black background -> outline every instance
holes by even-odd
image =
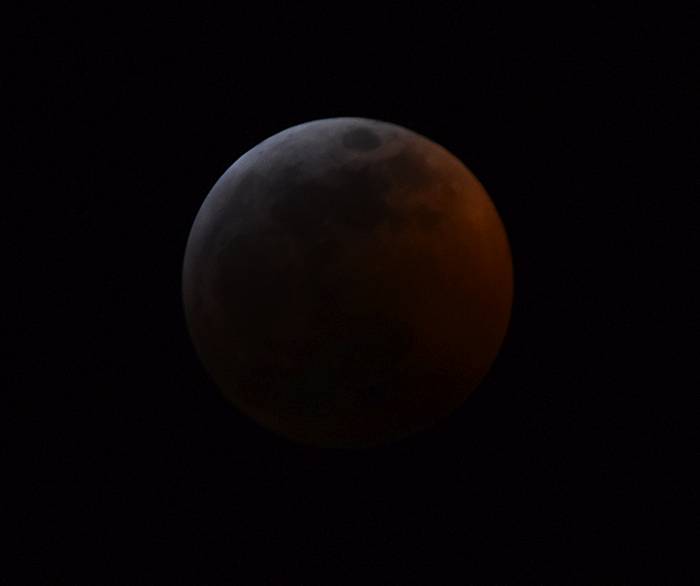
[[[38,583],[180,583],[300,584],[371,583],[627,583],[657,567],[689,573],[693,565],[676,559],[694,516],[670,512],[689,492],[685,399],[693,386],[672,375],[685,358],[678,336],[666,331],[672,308],[684,307],[677,276],[691,271],[675,251],[683,188],[660,162],[688,131],[681,104],[690,101],[689,16],[610,12],[599,2],[574,8],[428,12],[397,5],[385,15],[348,6],[322,8],[322,13],[280,12],[272,4],[230,14],[187,14],[175,11],[34,13],[13,20],[6,81],[17,99],[8,110],[17,185],[7,193],[8,270],[6,315],[11,343],[5,357],[10,401],[7,444],[8,511],[19,520],[12,538],[23,577],[38,573]],[[190,224],[211,186],[240,155],[274,133],[307,120],[345,115],[382,119],[411,128],[450,149],[480,178],[500,211],[514,251],[515,299],[511,326],[500,356],[478,391],[454,415],[428,432],[383,448],[353,452],[300,447],[257,427],[222,399],[198,362],[186,332],[180,298],[181,265]],[[691,161],[687,150],[673,156],[676,165]]]

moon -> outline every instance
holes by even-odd
[[[198,357],[225,397],[260,425],[299,443],[336,447],[366,447],[394,441],[426,429],[458,408],[486,375],[501,347],[510,319],[513,291],[512,260],[506,232],[495,206],[479,180],[457,158],[440,145],[404,127],[373,119],[344,117],[317,120],[291,127],[261,142],[234,162],[210,190],[194,220],[183,257],[182,290],[186,323]]]

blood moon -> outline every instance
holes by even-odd
[[[183,299],[188,328],[201,362],[226,397],[258,423],[295,441],[325,446],[367,446],[397,439],[426,428],[458,407],[486,374],[503,342],[512,306],[512,264],[508,241],[501,219],[483,186],[460,161],[441,146],[412,131],[390,123],[361,118],[331,118],[296,125],[270,137],[240,157],[214,185],[197,214],[186,247],[183,270]]]

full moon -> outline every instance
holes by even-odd
[[[503,342],[510,318],[513,289],[512,264],[508,239],[497,210],[481,183],[454,155],[428,138],[395,124],[363,118],[328,118],[293,126],[265,140],[236,160],[213,186],[196,215],[185,249],[182,281],[185,318],[196,352],[213,381],[238,409],[269,430],[301,443],[335,447],[363,447],[393,441],[426,429],[461,406],[489,370]]]

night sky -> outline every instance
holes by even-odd
[[[8,194],[8,244],[6,321],[11,342],[4,361],[10,401],[6,460],[12,551],[28,583],[157,584],[334,584],[629,583],[659,564],[690,573],[692,564],[667,561],[661,551],[696,519],[669,510],[689,493],[687,399],[694,385],[674,375],[689,352],[667,328],[672,310],[685,308],[679,280],[691,270],[674,251],[682,187],[660,167],[659,155],[678,145],[677,134],[687,132],[680,106],[689,101],[686,18],[609,12],[601,2],[577,8],[429,14],[401,7],[386,16],[338,6],[338,14],[282,13],[267,5],[257,14],[112,13],[50,14],[37,11],[14,22],[7,81],[16,99],[8,112],[16,185]],[[489,191],[509,234],[513,256],[515,289],[512,322],[500,355],[482,385],[455,414],[427,432],[385,447],[358,451],[326,450],[298,446],[261,429],[225,402],[197,359],[185,327],[180,282],[185,243],[196,212],[215,181],[239,156],[272,134],[304,121],[335,116],[361,116],[401,124],[445,146],[471,169]],[[691,162],[688,151],[675,162]]]

